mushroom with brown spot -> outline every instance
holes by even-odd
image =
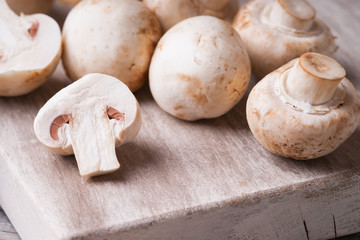
[[[7,5],[5,0],[0,0],[0,96],[17,96],[29,93],[44,83],[49,77],[55,69],[60,58],[61,54],[61,33],[58,24],[51,18],[43,14],[25,15],[17,16]]]
[[[226,15],[226,8],[230,0],[143,0],[144,3],[158,18],[164,31],[166,31],[174,25],[179,22],[188,18],[197,16],[202,15],[209,15],[221,18],[224,18]]]
[[[63,31],[63,36],[64,50],[62,58],[65,70],[70,79],[74,81],[80,78],[87,73],[97,72],[107,74],[120,79],[133,91],[138,90],[145,82],[152,54],[156,44],[161,36],[161,28],[156,16],[151,13],[141,2],[130,0],[103,0],[99,1],[87,0],[83,0],[76,5],[70,12],[65,21]]]
[[[65,155],[75,154],[76,159],[81,176],[91,176],[103,174],[117,170],[120,166],[116,156],[115,147],[135,138],[141,126],[141,118],[139,105],[135,97],[125,84],[113,77],[104,74],[95,73],[87,75],[58,92],[41,108],[34,121],[34,131],[39,141],[56,154]]]
[[[250,129],[261,145],[271,152],[283,156],[295,159],[304,160],[321,157],[332,152],[349,137],[356,129],[360,121],[360,97],[351,83],[345,76],[345,71],[341,65],[332,58],[316,53],[305,53],[297,59],[293,60],[265,77],[252,89],[247,102],[247,118]]]
[[[172,115],[185,120],[195,120],[203,118],[214,118],[223,115],[239,102],[246,90],[250,79],[250,62],[245,48],[237,32],[227,23],[217,18],[209,16],[198,16],[182,21],[166,32],[159,42],[152,59],[149,72],[149,80],[151,92],[155,100],[162,109]]]
[[[253,0],[246,4],[238,13],[234,19],[233,26],[239,33],[248,51],[252,66],[252,69],[255,75],[260,78],[280,67],[289,61],[297,57],[306,52],[317,52],[325,55],[332,56],[337,49],[335,42],[335,38],[326,24],[322,21],[316,18],[316,10],[305,0]]]

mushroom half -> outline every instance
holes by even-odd
[[[288,63],[277,70],[269,74],[253,88],[248,98],[246,112],[249,126],[256,139],[268,150],[279,155],[301,160],[311,159],[323,156],[333,151],[348,138],[356,129],[360,120],[360,97],[350,81],[345,78],[345,71],[341,65],[332,58],[316,53],[305,53],[298,58]]]
[[[86,75],[82,78],[58,92],[41,108],[34,121],[34,130],[37,137],[46,147],[56,154],[65,155],[75,154],[76,159],[81,176],[91,176],[103,174],[117,170],[120,166],[116,156],[115,147],[135,138],[141,126],[141,118],[139,105],[135,97],[125,84],[113,77],[104,74],[95,73]]]
[[[34,90],[46,81],[55,69],[61,54],[61,33],[58,24],[51,18],[43,14],[25,15],[17,16],[7,5],[5,0],[0,0],[0,96],[16,96],[26,94]]]
[[[261,78],[295,58],[306,52],[317,52],[331,57],[336,52],[337,48],[335,42],[335,38],[326,24],[320,20],[316,18],[316,10],[305,0],[253,0],[246,4],[238,13],[234,19],[233,26],[239,33],[248,51],[252,66],[252,70],[257,77]]]

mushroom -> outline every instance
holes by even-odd
[[[133,92],[139,89],[145,82],[148,69],[153,51],[157,42],[161,36],[161,28],[159,23],[155,16],[140,2],[132,0],[105,0],[99,1],[87,0],[83,0],[73,8],[68,15],[64,24],[63,33],[64,48],[63,57],[63,63],[67,74],[73,82],[88,73],[95,72],[107,74],[122,80]]]
[[[17,16],[7,5],[5,0],[0,0],[0,92],[0,96],[16,96],[26,94],[35,89],[45,82],[53,72],[60,58],[61,52],[61,33],[58,24],[51,18],[43,14],[25,15]]]
[[[345,76],[345,71],[341,65],[332,58],[316,53],[305,53],[297,59],[293,60],[265,77],[253,88],[248,98],[246,111],[248,123],[251,131],[262,146],[271,152],[279,155],[295,159],[304,160],[311,159],[323,156],[333,151],[348,138],[355,131],[360,120],[360,97],[350,81]]]
[[[39,111],[34,121],[34,131],[39,141],[56,154],[65,155],[75,154],[76,159],[81,176],[93,176],[108,173],[117,170],[120,166],[116,156],[115,148],[126,142],[135,138],[140,128],[141,124],[140,108],[135,97],[125,84],[114,77],[98,73],[95,73],[87,75],[56,93]]]
[[[229,24],[217,18],[209,16],[199,16],[184,20],[173,27],[161,38],[156,48],[150,65],[149,78],[151,93],[160,107],[170,114],[179,118],[190,121],[205,118],[214,118],[222,115],[229,111],[240,100],[247,88],[251,74],[250,63],[246,50],[238,34]]]
[[[164,32],[171,28],[175,24],[187,18],[202,15],[208,15],[215,16],[221,18],[225,18],[225,11],[226,7],[230,0],[144,0],[143,2],[158,18],[161,24],[162,28]]]
[[[253,0],[244,6],[237,14],[233,22],[233,26],[239,33],[247,49],[251,62],[253,71],[256,76],[261,78],[291,60],[298,57],[305,52],[316,52],[330,56],[336,52],[337,48],[335,42],[335,38],[325,23],[316,18],[316,13],[314,8],[305,0]]]
[[[6,0],[10,8],[17,14],[21,14],[21,13],[25,14],[44,13],[48,13],[50,10],[53,4],[53,0]]]

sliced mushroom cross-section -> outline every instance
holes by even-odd
[[[61,52],[61,34],[59,26],[53,19],[48,16],[43,14],[25,15],[17,16],[7,5],[5,0],[0,0],[0,96],[17,96],[29,93],[45,82],[53,72],[60,58]]]
[[[104,74],[95,73],[89,74],[55,94],[40,110],[34,121],[34,130],[37,137],[44,145],[57,154],[66,155],[75,154],[81,176],[91,176],[103,174],[114,171],[120,167],[119,163],[116,156],[115,147],[135,137],[140,129],[141,123],[140,109],[137,100],[125,84],[113,77]]]

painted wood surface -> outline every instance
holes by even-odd
[[[230,239],[322,239],[360,232],[360,128],[341,146],[333,154],[311,161],[296,161],[276,156],[263,149],[256,141],[248,128],[245,116],[246,97],[232,110],[224,116],[216,119],[187,122],[176,119],[163,112],[155,103],[147,86],[135,94],[142,108],[143,126],[137,138],[116,150],[122,169],[109,175],[86,179],[79,176],[74,157],[55,156],[38,142],[32,129],[33,120],[40,107],[56,92],[70,83],[60,65],[52,78],[41,88],[26,96],[14,98],[0,98],[2,128],[0,132],[0,204],[23,239]],[[319,17],[326,21],[338,38],[337,42],[340,48],[335,57],[347,70],[347,76],[356,88],[360,90],[360,49],[358,45],[360,28],[360,1],[355,0],[341,1],[316,0],[311,2],[315,7]],[[0,239],[19,239],[0,211]],[[253,78],[251,88],[256,82]]]

